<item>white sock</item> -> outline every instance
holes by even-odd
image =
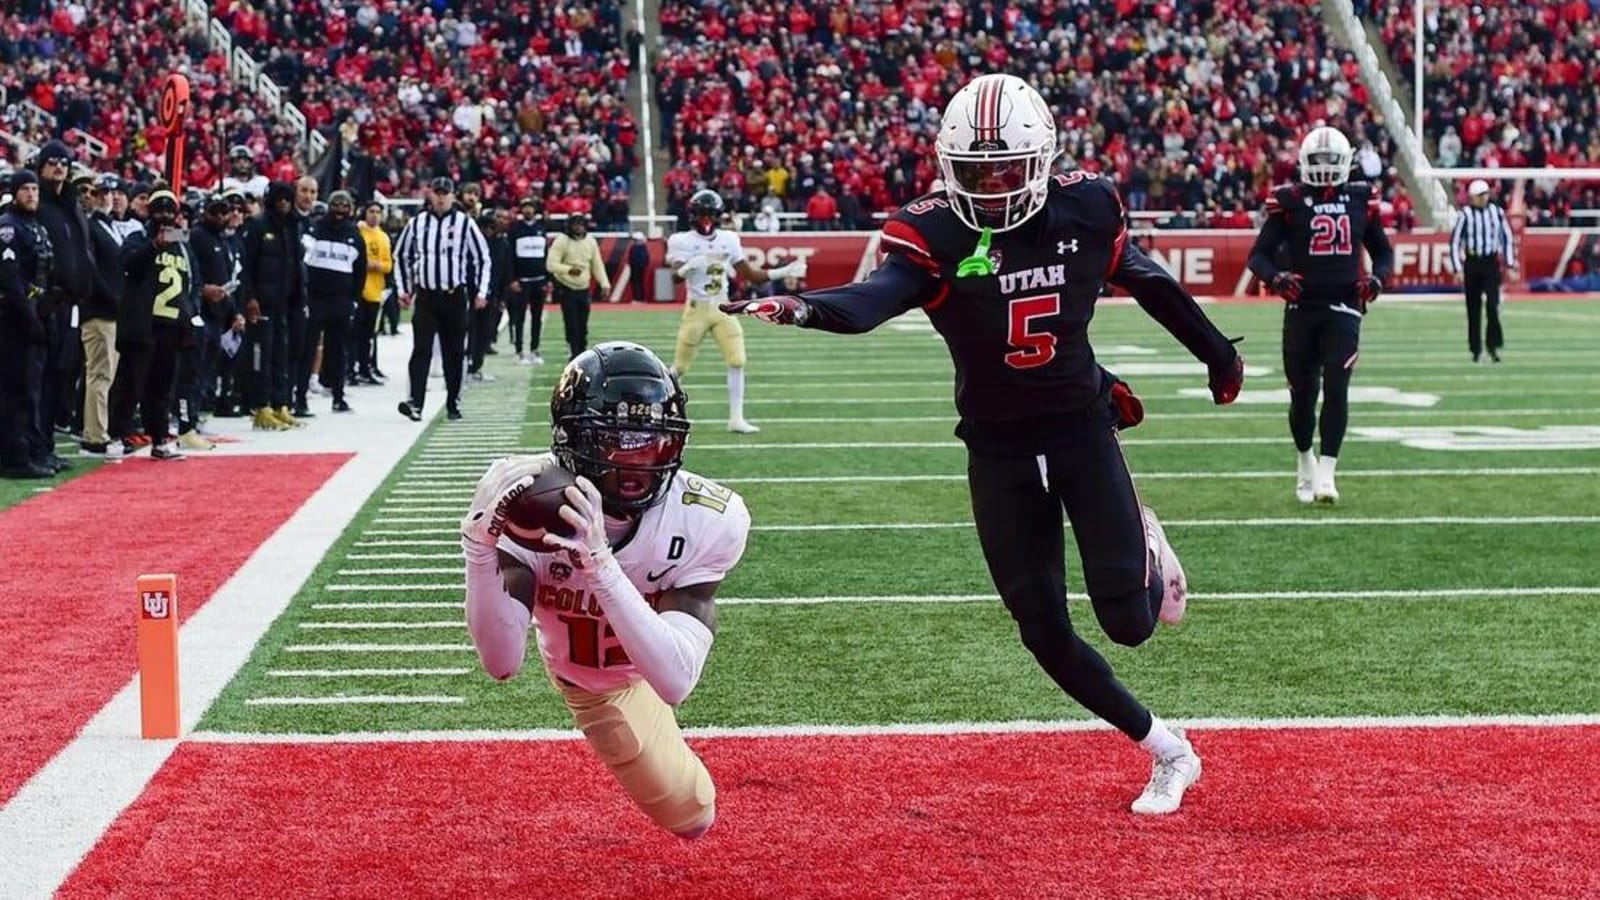
[[[726,379],[729,395],[730,421],[744,421],[744,414],[743,409],[745,386],[745,375],[743,367],[728,367]]]
[[[1311,450],[1307,450],[1298,453],[1298,473],[1301,478],[1312,478],[1317,470],[1318,462],[1315,452]]]
[[[1170,729],[1161,719],[1152,714],[1152,721],[1150,730],[1145,739],[1139,741],[1139,745],[1148,751],[1154,757],[1164,759],[1181,754],[1186,749],[1187,743]]]
[[[1320,480],[1329,481],[1333,481],[1337,463],[1337,457],[1323,455],[1318,461],[1318,476]]]

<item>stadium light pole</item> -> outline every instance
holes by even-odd
[[[1413,126],[1424,159],[1431,169],[1432,162],[1427,155],[1423,122],[1424,104],[1424,75],[1425,71],[1424,52],[1424,4],[1427,0],[1414,0],[1414,76],[1414,119]]]

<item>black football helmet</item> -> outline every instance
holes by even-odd
[[[679,468],[690,426],[686,413],[686,397],[674,373],[648,348],[631,342],[604,342],[578,355],[565,366],[551,399],[552,450],[563,467],[592,481],[600,490],[606,511],[617,516],[636,514],[662,500]]]
[[[688,215],[693,229],[700,234],[708,236],[715,232],[722,219],[724,204],[719,194],[709,189],[702,189],[693,194],[688,205]]]

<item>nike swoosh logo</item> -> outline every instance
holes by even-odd
[[[678,566],[674,564],[661,571],[660,573],[650,572],[647,571],[647,580],[652,583],[658,581]]]

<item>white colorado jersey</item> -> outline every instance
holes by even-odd
[[[222,178],[222,188],[224,192],[236,190],[247,197],[259,200],[263,198],[265,192],[269,185],[269,181],[265,175],[259,174],[253,175],[247,179],[240,179],[230,174]]]
[[[689,300],[696,303],[719,303],[728,301],[729,280],[734,273],[734,266],[743,256],[742,245],[736,233],[725,229],[718,229],[708,236],[692,230],[673,234],[669,237],[665,257],[667,264],[675,268],[699,255],[706,255],[709,264],[705,269],[689,271],[686,281]]]
[[[663,499],[644,513],[634,535],[612,551],[627,577],[653,607],[662,592],[723,579],[744,553],[751,520],[739,494],[686,471],[679,471]],[[573,585],[574,572],[565,553],[549,554],[529,550],[502,536],[497,547],[523,564],[535,577],[533,620],[540,653],[550,674],[587,691],[600,692],[615,689],[640,676],[608,624],[595,595]]]

